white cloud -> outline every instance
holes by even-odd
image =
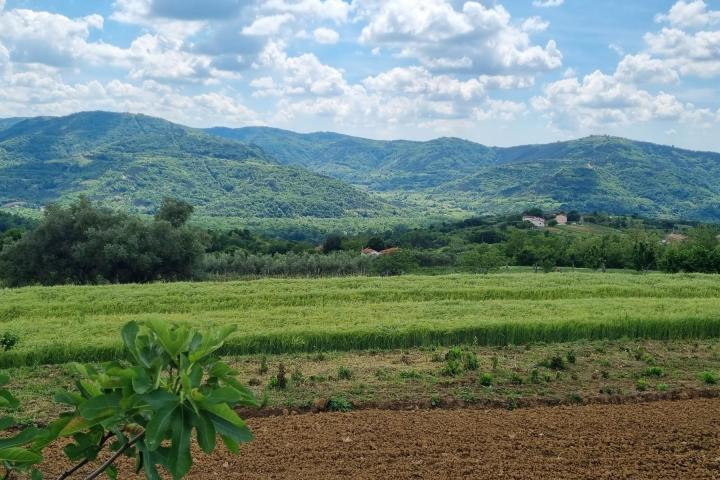
[[[701,28],[713,24],[720,23],[720,11],[708,11],[706,2],[702,0],[696,0],[690,1],[680,0],[672,6],[668,13],[656,15],[655,20],[658,22],[666,22],[674,27],[683,28]]]
[[[316,42],[323,44],[335,44],[339,39],[339,34],[334,30],[325,27],[321,27],[314,30],[313,35]]]
[[[618,64],[615,76],[622,81],[633,83],[658,83],[665,84],[678,82],[680,77],[677,71],[667,62],[659,59],[653,58],[647,54],[642,53],[637,55],[626,55]]]
[[[427,0],[419,3],[412,0],[357,0],[354,4],[359,18],[367,19],[368,23],[361,31],[360,42],[371,45],[395,48],[401,57],[416,58],[425,66],[434,70],[455,70],[489,74],[526,73],[536,73],[556,69],[562,65],[562,56],[554,41],[550,40],[545,47],[532,44],[528,31],[514,25],[508,12],[501,4],[489,8],[475,1],[465,2],[461,10],[456,10],[448,0]],[[523,25],[530,30],[536,31],[545,27],[541,19],[531,19]]]
[[[286,13],[284,14],[280,14],[261,17],[257,18],[252,24],[242,29],[242,34],[249,35],[268,36],[276,34],[283,25],[293,20],[295,18],[290,14]]]
[[[0,0],[0,10],[3,10],[6,2],[4,1],[6,0]]]
[[[647,33],[644,38],[647,45],[647,53],[660,58],[684,75],[694,75],[704,77],[712,77],[720,74],[720,31],[702,31],[690,33],[674,28],[663,28],[659,33]]]
[[[536,7],[543,8],[558,7],[563,5],[564,4],[564,0],[534,0],[533,2],[533,6]]]
[[[310,17],[320,20],[328,20],[333,21],[339,24],[346,21],[350,10],[350,4],[342,0],[266,0],[260,3],[262,9],[268,11],[283,12],[292,13],[299,17]]]
[[[587,131],[608,126],[616,126],[660,120],[698,123],[705,116],[704,112],[693,105],[680,102],[675,96],[662,92],[654,95],[631,84],[622,82],[618,78],[596,71],[584,77],[581,82],[578,78],[569,78],[548,84],[543,88],[543,95],[533,98],[532,105],[536,110],[544,113],[554,127],[570,131]]]

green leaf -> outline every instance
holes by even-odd
[[[89,399],[78,408],[79,413],[85,418],[90,420],[103,417],[107,417],[117,413],[119,413],[122,396],[121,392],[112,392],[107,394],[102,394]]]
[[[124,325],[122,329],[121,334],[123,341],[126,347],[135,358],[137,351],[136,353],[135,341],[140,328],[136,321],[131,321]]]
[[[0,460],[4,461],[29,464],[32,464],[41,462],[43,458],[40,454],[36,453],[24,448],[16,447],[10,447],[6,448],[0,449]]]
[[[227,403],[234,404],[239,402],[246,397],[246,393],[230,386],[226,386],[221,388],[215,389],[205,396],[205,400],[207,403],[214,404]]]
[[[81,416],[76,416],[70,420],[58,434],[58,436],[63,437],[70,436],[74,434],[88,429],[98,424],[108,417],[101,417],[92,419],[88,419]]]
[[[238,416],[236,412],[225,403],[215,404],[211,404],[204,401],[200,403],[201,408],[226,421],[235,426],[240,427],[245,426],[245,422]]]
[[[0,386],[3,386],[8,384],[10,380],[10,376],[9,375],[4,373],[0,373]]]
[[[104,473],[112,480],[116,480],[118,475],[117,468],[115,465],[111,465],[106,469]]]
[[[43,480],[43,476],[41,472],[39,470],[35,469],[33,469],[31,473],[31,480]]]
[[[161,409],[154,414],[146,426],[145,441],[148,449],[152,451],[158,448],[172,425],[173,418],[176,410],[180,408],[178,404],[167,406]]]
[[[9,391],[0,389],[0,407],[4,407],[14,409],[20,407],[20,403]]]
[[[252,440],[253,436],[249,429],[245,425],[239,426],[233,424],[224,419],[211,414],[209,416],[216,430],[216,432],[222,436],[228,437],[237,442],[248,442]]]
[[[192,426],[189,420],[188,411],[187,413],[183,407],[176,410],[173,420],[172,430],[172,443],[169,452],[167,462],[167,466],[174,479],[182,479],[189,471],[192,464],[192,459],[190,451],[190,447]]]
[[[143,394],[149,391],[153,388],[153,383],[151,379],[147,374],[145,370],[140,367],[136,367],[133,369],[135,374],[132,380],[132,385],[135,392],[139,394]]]
[[[207,414],[202,411],[200,414],[193,417],[193,422],[195,426],[198,444],[205,453],[211,453],[214,451],[216,443],[216,434],[214,426],[211,420]]]
[[[55,402],[72,406],[77,406],[83,402],[83,397],[77,393],[66,391],[59,391],[54,394],[54,398]]]
[[[149,393],[145,394],[139,396],[139,400],[145,402],[155,410],[159,410],[171,404],[179,405],[180,401],[179,396],[163,390],[156,390]]]
[[[221,438],[227,449],[232,453],[236,455],[240,454],[239,447],[239,443],[233,439],[227,436],[221,434]]]
[[[8,416],[0,418],[0,430],[4,430],[9,428],[15,425],[15,419],[11,417]]]

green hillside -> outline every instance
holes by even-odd
[[[0,205],[20,203],[33,207],[83,194],[119,207],[142,212],[153,212],[164,196],[180,197],[196,206],[199,215],[222,216],[291,217],[302,216],[331,217],[386,215],[391,209],[367,193],[340,181],[298,167],[282,165],[257,147],[248,146],[148,116],[99,112],[86,112],[58,118],[40,117],[20,121],[0,131]]]
[[[241,129],[210,129],[210,133],[257,145],[285,164],[298,165],[364,186],[419,209],[467,211],[472,213],[511,212],[532,206],[557,209],[590,211],[720,221],[720,153],[696,152],[608,136],[593,136],[573,141],[505,148],[489,147],[454,138],[442,138],[426,142],[390,141],[375,141],[329,133],[302,134],[267,128],[245,128]]]

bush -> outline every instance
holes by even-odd
[[[484,373],[480,376],[479,381],[480,385],[487,387],[488,387],[492,386],[493,382],[493,377],[491,373]]]
[[[351,379],[353,375],[351,369],[343,366],[338,369],[338,379],[341,380],[349,380]]]
[[[3,351],[7,351],[12,350],[16,346],[19,341],[19,336],[9,332],[4,332],[0,337],[0,347]]]
[[[717,375],[711,372],[703,372],[699,375],[704,384],[709,385],[714,385],[718,383],[718,379]]]
[[[650,367],[645,370],[644,375],[644,376],[651,377],[660,377],[664,376],[664,372],[662,368],[655,366],[654,367]]]
[[[476,354],[472,352],[467,352],[463,357],[463,362],[465,370],[477,370],[479,367],[479,362]]]
[[[348,412],[352,410],[352,404],[344,397],[331,397],[328,401],[327,406],[328,411],[344,412]]]
[[[570,364],[575,364],[576,362],[576,356],[575,352],[571,350],[572,351],[568,351],[566,355],[567,362]]]
[[[566,370],[566,365],[565,360],[559,354],[554,356],[543,360],[540,365],[555,371]]]
[[[448,360],[444,368],[442,369],[441,373],[446,376],[454,376],[458,375],[463,372],[463,366],[460,360]]]
[[[648,383],[647,380],[641,379],[637,381],[636,385],[636,389],[641,392],[646,391],[648,387]]]

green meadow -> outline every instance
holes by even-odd
[[[566,272],[549,274],[519,273],[471,275],[325,278],[319,279],[266,279],[249,281],[92,286],[35,287],[0,290],[0,331],[16,334],[20,340],[14,349],[0,354],[0,367],[64,363],[70,361],[102,361],[122,356],[119,329],[128,321],[156,318],[199,326],[234,324],[239,328],[226,347],[226,354],[279,353],[383,349],[462,344],[496,345],[625,338],[676,339],[720,337],[720,276],[616,273],[579,273]]]

